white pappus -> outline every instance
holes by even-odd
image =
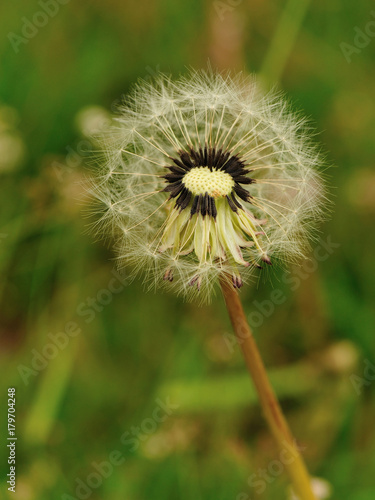
[[[140,82],[121,106],[113,123],[100,138],[101,157],[98,163],[97,174],[92,182],[92,191],[100,203],[100,218],[96,224],[98,230],[112,231],[117,243],[118,257],[122,264],[129,264],[136,274],[141,271],[150,286],[167,286],[189,298],[198,297],[201,302],[207,301],[219,276],[228,279],[237,288],[247,281],[255,268],[271,265],[274,259],[289,261],[302,256],[311,230],[322,214],[325,202],[324,189],[319,171],[322,161],[317,149],[311,142],[304,119],[290,112],[284,99],[277,93],[263,94],[253,78],[240,75],[221,74],[211,71],[193,71],[175,81],[163,75],[150,82]]]

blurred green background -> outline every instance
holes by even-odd
[[[199,308],[171,295],[145,293],[139,281],[128,286],[126,276],[118,278],[111,246],[95,240],[87,230],[87,204],[82,183],[89,170],[90,147],[86,136],[96,130],[137,78],[152,78],[159,70],[177,75],[189,66],[205,68],[209,59],[213,67],[259,73],[267,87],[275,83],[312,119],[331,168],[328,173],[335,205],[331,220],[322,227],[321,240],[335,243],[328,250],[315,242],[319,256],[303,267],[273,274],[270,281],[262,279],[240,292],[275,387],[312,474],[328,481],[333,491],[331,499],[372,500],[375,496],[375,313],[374,309],[375,197],[374,144],[375,11],[372,1],[239,0],[175,2],[168,0],[125,2],[119,0],[95,1],[20,0],[0,7],[0,173],[1,429],[1,499],[48,500],[234,499],[287,499],[287,481],[279,457],[262,416],[240,353],[234,342],[220,293],[210,306]],[[17,493],[7,492],[6,403],[9,386],[17,390]],[[274,288],[281,289],[285,300],[279,306],[268,302]]]

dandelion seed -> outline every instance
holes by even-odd
[[[212,72],[193,72],[175,82],[164,76],[158,77],[154,83],[144,82],[138,85],[120,109],[116,124],[103,137],[104,160],[101,165],[99,180],[94,187],[95,194],[108,207],[100,225],[106,224],[119,229],[120,261],[129,262],[135,269],[144,271],[146,281],[161,286],[167,286],[188,297],[198,296],[202,302],[208,300],[214,284],[221,278],[229,276],[234,287],[238,288],[249,279],[254,269],[272,264],[273,260],[290,260],[303,254],[312,221],[321,216],[324,197],[318,170],[321,159],[304,132],[304,121],[286,111],[286,104],[279,95],[263,95],[251,78],[225,76]]]

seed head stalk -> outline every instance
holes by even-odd
[[[288,449],[292,450],[293,460],[288,460],[284,462],[295,492],[300,500],[318,500],[312,491],[311,480],[302,457],[299,451],[268,378],[267,373],[249,325],[246,319],[242,305],[237,291],[228,279],[221,278],[220,283],[231,322],[239,343],[242,349],[245,358],[246,364],[256,388],[265,417],[280,450]]]

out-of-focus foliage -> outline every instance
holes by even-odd
[[[333,499],[374,499],[375,441],[374,417],[375,393],[374,229],[375,199],[374,144],[375,15],[371,1],[274,1],[154,2],[22,0],[2,6],[0,20],[0,195],[0,255],[2,478],[9,471],[6,461],[6,389],[13,385],[17,391],[17,492],[7,494],[7,483],[2,479],[0,497],[30,500],[89,498],[93,500],[184,499],[270,499],[286,497],[286,479],[266,427],[232,335],[219,293],[210,307],[198,308],[171,295],[145,294],[140,283],[129,284],[116,273],[113,251],[87,233],[87,202],[82,184],[90,166],[92,153],[86,135],[98,128],[137,77],[150,78],[159,70],[178,74],[188,66],[230,68],[260,73],[266,87],[278,79],[278,84],[312,120],[332,168],[326,171],[335,204],[331,219],[322,229],[322,242],[313,244],[312,261],[287,273],[280,271],[242,291],[243,300],[276,389],[313,474],[325,478],[333,487]],[[269,301],[274,288],[281,290],[282,304]]]

